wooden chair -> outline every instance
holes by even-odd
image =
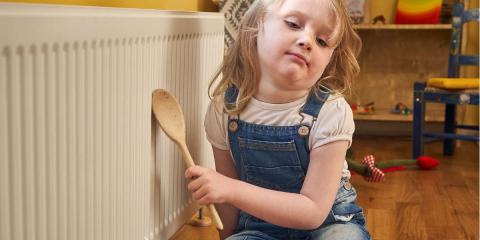
[[[479,21],[479,9],[464,10],[464,3],[456,3],[453,5],[452,20],[452,33],[448,65],[448,78],[440,78],[430,79],[426,82],[418,82],[414,83],[413,147],[413,157],[416,158],[423,154],[424,145],[426,138],[443,140],[443,151],[444,155],[452,155],[454,151],[455,140],[479,141],[478,133],[474,136],[457,134],[455,129],[459,128],[479,130],[478,125],[474,126],[456,125],[456,105],[461,104],[473,104],[478,105],[479,101],[478,87],[479,83],[479,78],[458,78],[460,66],[467,65],[479,66],[479,55],[461,55],[461,46],[462,28],[465,23],[472,21]],[[440,133],[428,132],[425,131],[425,114],[427,102],[445,103],[445,110],[444,131]]]

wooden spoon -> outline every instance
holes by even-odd
[[[165,90],[161,89],[158,89],[153,92],[152,101],[152,108],[156,119],[160,126],[169,138],[174,141],[181,150],[183,154],[183,158],[188,168],[195,165],[186,144],[186,130],[184,116],[181,107],[173,96]],[[213,204],[208,204],[209,209],[216,226],[218,230],[223,230],[223,225],[219,216]]]

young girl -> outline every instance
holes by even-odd
[[[190,181],[188,188],[195,200],[200,204],[215,203],[225,227],[220,236],[229,240],[260,239],[270,240],[279,239],[370,239],[362,211],[355,203],[356,193],[349,181],[350,176],[345,159],[346,150],[351,144],[354,127],[351,109],[342,96],[342,92],[349,89],[352,78],[358,73],[359,67],[355,58],[360,48],[360,39],[353,30],[346,10],[341,0],[257,0],[246,13],[239,29],[239,34],[236,41],[229,51],[220,70],[222,74],[221,80],[214,85],[213,100],[206,115],[205,124],[207,136],[212,145],[216,164],[216,171],[198,166],[187,169],[185,175]]]

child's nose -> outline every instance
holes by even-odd
[[[306,50],[310,51],[312,47],[312,40],[309,34],[304,33],[304,34],[301,35],[297,41],[297,45],[302,48]]]
[[[305,49],[309,51],[311,50],[311,44],[307,41],[305,42],[299,42],[298,44],[300,47]]]
[[[299,47],[304,49],[308,51],[312,50],[312,43],[311,45],[310,41],[306,40],[299,40],[297,43]]]

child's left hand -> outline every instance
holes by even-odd
[[[193,199],[197,201],[201,205],[205,205],[213,203],[223,203],[228,201],[228,199],[232,193],[232,187],[231,183],[232,179],[225,176],[211,169],[199,166],[194,166],[187,169],[185,173],[185,177],[191,181],[188,185],[188,189],[192,194]]]

